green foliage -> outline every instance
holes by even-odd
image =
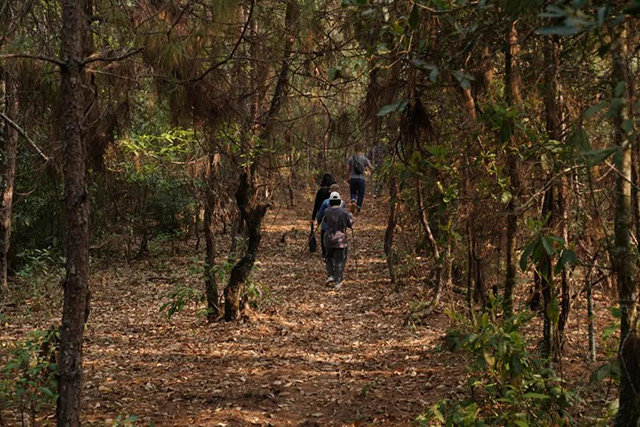
[[[31,191],[28,197],[16,198],[14,207],[12,241],[10,251],[10,269],[17,272],[29,266],[33,259],[35,248],[46,248],[52,253],[61,253],[64,240],[64,207],[62,189],[53,179],[42,183],[30,173],[26,171],[19,171],[24,178],[17,183],[17,193]]]
[[[437,420],[445,425],[464,425],[472,426],[488,424],[525,426],[534,425],[562,425],[570,423],[568,410],[576,398],[575,394],[565,388],[561,379],[544,362],[528,351],[528,344],[520,330],[533,318],[529,313],[520,313],[507,320],[494,320],[497,314],[494,308],[496,303],[489,312],[474,314],[473,321],[455,312],[448,313],[457,323],[456,329],[449,331],[446,337],[447,346],[453,350],[463,350],[473,358],[471,369],[475,374],[469,383],[474,395],[473,402],[460,403],[445,401],[440,402],[425,415],[425,420]]]
[[[250,280],[247,284],[245,290],[244,297],[253,309],[258,310],[262,310],[269,302],[273,300],[273,294],[271,288],[267,285],[258,281]]]
[[[378,116],[383,116],[387,115],[391,113],[400,113],[404,111],[408,105],[408,99],[399,99],[388,105],[383,106],[378,113]]]
[[[168,293],[167,297],[169,301],[165,303],[160,307],[160,311],[165,313],[165,314],[169,319],[189,305],[193,304],[197,306],[202,304],[205,300],[205,296],[203,292],[187,285],[181,284],[176,286]]]
[[[111,427],[132,427],[137,425],[138,417],[136,416],[126,416],[118,415],[111,425]]]
[[[608,379],[615,383],[619,383],[620,379],[620,368],[618,359],[619,339],[617,332],[620,331],[620,321],[621,313],[619,307],[613,307],[610,312],[616,320],[605,327],[602,332],[602,340],[604,353],[606,357],[606,362],[598,367],[591,375],[590,382],[595,383]]]
[[[64,275],[65,258],[59,255],[58,250],[52,247],[40,249],[26,249],[17,255],[19,270],[15,272],[13,299],[25,312],[35,313],[39,312],[48,313],[56,306],[51,304],[52,298],[58,295],[57,290]]]
[[[29,417],[31,425],[35,425],[36,417],[47,411],[51,410],[57,399],[57,389],[58,367],[56,360],[59,342],[59,330],[53,327],[45,331],[39,330],[33,331],[25,342],[17,344],[12,352],[9,360],[0,372],[0,409],[11,409],[17,413],[21,420]]]
[[[550,278],[553,274],[557,274],[564,268],[570,264],[575,264],[577,261],[577,256],[573,250],[566,248],[564,239],[556,236],[546,235],[540,232],[535,235],[524,247],[520,260],[520,268],[525,271],[530,261],[536,264],[542,261],[543,257],[547,256],[552,257],[557,257],[558,259],[555,266],[552,271],[539,271],[539,273]]]
[[[486,425],[484,420],[478,418],[480,411],[476,403],[464,403],[452,402],[448,399],[444,399],[431,407],[425,415],[421,415],[416,418],[416,423],[422,427],[427,427],[432,425],[436,422],[448,427],[458,426],[463,427],[480,427]]]

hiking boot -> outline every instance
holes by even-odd
[[[340,290],[342,286],[342,282],[336,282],[334,286],[335,291],[336,290]]]
[[[331,285],[335,280],[332,276],[328,276],[326,280],[325,281],[325,285],[330,286],[331,286]]]

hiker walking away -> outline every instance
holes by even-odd
[[[347,170],[350,189],[350,197],[352,205],[356,204],[358,214],[361,210],[365,191],[365,174],[366,170],[371,168],[371,162],[362,154],[360,149],[357,146],[355,152],[347,161]]]
[[[327,227],[326,222],[323,222],[324,214],[326,209],[330,208],[330,200],[328,196],[321,204],[316,215],[317,224],[321,224],[321,239],[322,257],[325,258],[326,256],[326,249],[324,243],[324,235],[326,231]],[[330,193],[337,192],[338,194],[340,190],[339,185],[334,183],[329,187]],[[344,208],[345,204],[344,201],[341,201],[340,207]]]
[[[312,216],[311,220],[314,221],[316,217],[317,213],[320,208],[322,203],[329,198],[331,192],[329,187],[336,182],[332,176],[333,175],[326,173],[328,174],[324,174],[320,183],[320,188],[317,190],[314,203]]]
[[[353,215],[341,206],[342,202],[339,192],[332,192],[329,199],[329,208],[325,210],[323,220],[327,227],[324,236],[324,243],[327,253],[325,260],[327,278],[325,282],[329,287],[333,284],[334,289],[339,290],[342,285],[344,271],[347,259],[348,248],[347,233],[347,228],[352,228],[355,221]]]
[[[329,198],[331,192],[330,188],[332,184],[335,184],[335,181],[331,174],[326,173],[328,174],[324,174],[320,183],[320,187],[316,193],[311,220],[311,226],[313,232],[314,222],[316,219],[319,210],[323,202]],[[321,239],[322,253],[323,258],[325,255],[324,245]],[[321,216],[317,221],[319,225],[322,218]]]

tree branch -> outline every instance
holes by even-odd
[[[31,140],[23,129],[17,124],[4,114],[5,113],[0,112],[0,116],[7,124],[15,129],[19,134],[21,136],[25,139],[38,154],[38,155],[44,159],[45,163],[49,162],[50,158]]]
[[[87,58],[83,62],[83,66],[95,62],[115,62],[123,60],[142,52],[145,49],[141,47],[142,48],[137,48],[129,51],[119,56],[115,57],[111,57],[91,56]]]
[[[44,56],[40,55],[26,54],[0,54],[0,60],[8,59],[21,58],[28,59],[39,60],[52,63],[57,65],[61,67],[65,66],[65,62],[58,59]]]
[[[198,77],[187,80],[182,83],[188,82],[191,83],[203,80],[207,75],[216,69],[225,64],[232,59],[240,44],[244,38],[252,18],[255,4],[255,0],[252,0],[251,3],[249,13],[241,34],[234,46],[232,50],[225,59],[215,64],[208,69],[202,74]]]

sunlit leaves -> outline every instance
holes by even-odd
[[[392,103],[384,106],[380,109],[377,115],[380,117],[385,116],[391,113],[404,111],[408,104],[408,99],[404,98],[399,99]]]

